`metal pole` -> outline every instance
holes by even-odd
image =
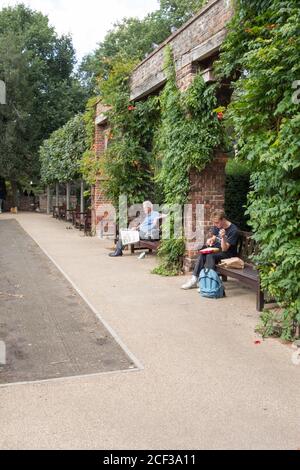
[[[71,190],[71,186],[70,182],[67,182],[66,187],[66,207],[67,211],[70,211],[70,202]]]
[[[51,189],[49,185],[47,187],[47,214],[49,215],[51,212]]]
[[[81,180],[81,185],[80,202],[80,209],[81,213],[83,213],[85,208],[84,207],[84,182],[85,181]]]
[[[59,183],[56,183],[56,205],[58,208],[59,204]]]

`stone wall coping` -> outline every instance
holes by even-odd
[[[163,42],[150,54],[134,68],[133,73],[140,67],[149,60],[162,49],[168,44],[176,37],[179,35],[192,24],[196,21],[202,16],[207,13],[208,10],[212,8],[215,4],[219,3],[220,0],[209,0],[209,2],[204,6],[203,6],[201,10],[189,20],[175,32],[172,34]]]

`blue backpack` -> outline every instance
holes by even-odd
[[[215,270],[211,269],[203,269],[200,274],[199,280],[199,284],[200,292],[201,296],[207,298],[212,298],[217,299],[225,297],[225,292],[222,280],[221,279]]]

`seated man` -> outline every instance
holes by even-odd
[[[222,261],[220,260],[237,257],[238,227],[226,219],[223,211],[215,211],[212,218],[214,225],[210,232],[211,237],[207,240],[207,244],[202,248],[212,247],[221,249],[219,253],[206,255],[202,254],[199,257],[196,263],[192,278],[181,287],[185,290],[196,288],[198,284],[199,277],[201,270],[205,267],[212,269],[214,269],[216,265]]]
[[[146,216],[142,223],[134,228],[134,230],[139,230],[140,234],[140,240],[159,240],[159,229],[158,222],[160,218],[160,214],[153,209],[153,204],[149,201],[143,202],[143,209]],[[108,255],[111,257],[118,257],[123,255],[123,247],[124,249],[121,238],[117,244],[115,252]]]

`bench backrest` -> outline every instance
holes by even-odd
[[[257,244],[255,240],[253,238],[253,234],[250,232],[239,231],[239,236],[237,248],[238,257],[242,259],[246,262],[251,263],[251,257],[256,253],[257,249]]]

